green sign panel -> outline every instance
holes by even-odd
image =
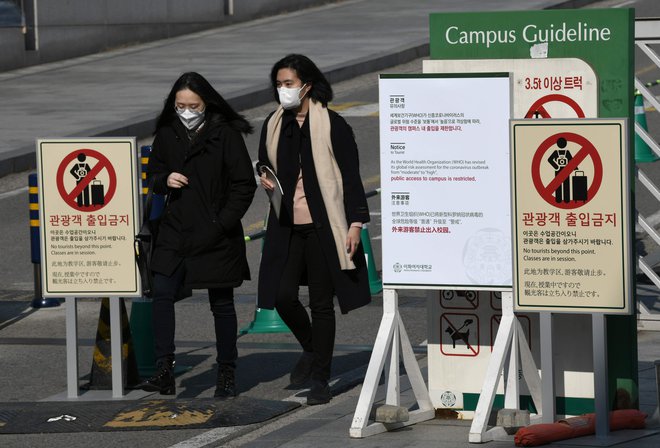
[[[477,13],[439,13],[430,15],[430,50],[432,59],[516,59],[549,58],[579,58],[590,64],[599,77],[599,118],[633,117],[633,80],[634,9],[586,10],[563,10]]]

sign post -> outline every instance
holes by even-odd
[[[551,313],[592,313],[592,324],[596,434],[604,438],[609,431],[607,329],[606,314],[626,314],[632,313],[631,247],[629,221],[630,200],[628,185],[628,130],[624,119],[616,119],[582,120],[512,120],[512,187],[514,262],[514,294],[516,311],[541,311],[542,326],[543,406],[543,421],[550,424],[554,416],[554,393],[552,373],[552,350]]]
[[[135,138],[72,138],[68,139],[41,139],[37,141],[37,163],[39,182],[40,225],[42,230],[40,238],[43,297],[65,296],[67,304],[67,394],[70,399],[78,396],[78,365],[76,297],[110,297],[111,328],[112,380],[113,397],[123,397],[122,343],[119,304],[119,297],[141,297],[140,275],[135,262],[134,237],[138,230],[139,209],[136,149]]]
[[[482,72],[507,71],[513,74],[513,117],[542,120],[563,118],[632,117],[633,63],[633,9],[603,10],[571,10],[432,14],[430,18],[432,60],[424,62],[424,73]],[[592,323],[588,316],[564,313],[555,315],[550,311],[530,314],[532,321],[547,331],[539,337],[539,329],[532,333],[532,340],[541,353],[537,357],[551,360],[543,363],[544,380],[556,379],[558,413],[577,414],[591,411],[595,400],[584,393],[591,390],[591,378],[582,373],[595,369],[584,355],[567,359],[566,355],[554,361],[557,370],[546,372],[546,365],[554,359],[550,337],[554,337],[555,351],[570,343],[573,353],[586,352],[593,347],[579,347],[581,342],[595,336],[584,330]],[[623,313],[615,316],[607,316],[607,335],[610,340],[617,339],[619,343],[608,346],[610,359],[617,359],[609,367],[608,391],[617,390],[617,396],[628,396],[636,403],[637,362],[624,347],[636,344],[635,319]],[[485,426],[474,421],[470,436],[470,441],[486,441]],[[554,406],[544,402],[544,419],[554,418]],[[563,182],[558,179],[555,185],[543,185],[555,189],[545,196],[553,195],[557,189],[562,196]],[[592,182],[586,173],[576,183]],[[632,141],[632,135],[628,130],[627,145]],[[573,334],[571,341],[564,335]],[[539,411],[539,402],[533,399]],[[553,326],[560,331],[551,332]]]

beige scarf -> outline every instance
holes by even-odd
[[[331,128],[328,110],[319,103],[309,100],[309,115],[312,152],[315,170],[326,211],[328,216],[340,264],[341,270],[351,270],[356,268],[346,250],[346,239],[348,231],[348,226],[345,215],[342,176],[334,156],[331,139]],[[281,122],[284,109],[280,106],[272,115],[267,126],[266,145],[268,157],[276,174],[277,172],[277,150],[281,128]]]

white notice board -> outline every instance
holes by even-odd
[[[379,83],[381,188],[383,249],[383,284],[391,288],[472,289],[479,288],[510,290],[512,282],[509,146],[508,124],[511,114],[511,90],[509,73],[484,74],[450,74],[381,75]]]

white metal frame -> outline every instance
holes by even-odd
[[[349,433],[351,438],[362,438],[435,418],[435,410],[430,398],[429,393],[398,310],[398,295],[395,289],[383,289],[383,314],[371,357],[353,419]],[[387,392],[385,404],[389,405],[400,406],[400,393],[399,364],[401,355],[409,379],[419,408],[409,413],[409,420],[405,422],[386,424],[376,422],[369,424],[369,416],[374,403],[379,381],[387,360],[389,357],[389,366],[386,371]]]
[[[548,400],[543,400],[549,391],[554,396],[552,388],[552,375],[545,375],[543,385],[530,349],[521,325],[513,311],[513,299],[512,292],[502,292],[502,316],[491,356],[469,434],[469,443],[482,443],[492,440],[500,432],[498,428],[487,430],[488,421],[501,377],[504,373],[505,363],[508,357],[508,373],[504,384],[505,394],[505,409],[519,409],[519,385],[518,374],[521,369],[534,403],[537,409],[543,409],[545,415],[551,414],[544,406],[551,405],[554,418],[554,399]],[[543,353],[549,352],[552,359],[552,348],[551,343],[548,348],[544,342],[551,342],[551,338],[544,336],[544,322],[543,316],[541,320],[542,362],[544,358]]]

